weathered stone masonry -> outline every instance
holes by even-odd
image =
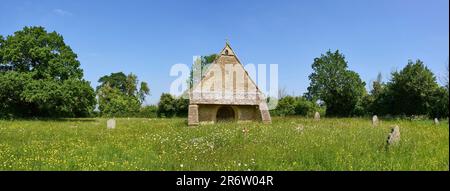
[[[271,119],[265,99],[264,95],[258,88],[249,76],[228,43],[226,45],[215,60],[206,71],[204,76],[200,82],[194,85],[189,94],[190,102],[188,120],[188,125],[197,125],[203,123],[214,123],[222,120],[245,121],[261,121],[265,123],[270,123]]]

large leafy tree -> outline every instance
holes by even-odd
[[[127,76],[122,72],[119,72],[115,73],[111,73],[110,75],[106,75],[100,78],[98,81],[100,84],[101,85],[97,86],[97,90],[99,90],[101,87],[106,85],[107,83],[111,88],[115,88],[124,93],[128,92],[127,91],[127,84],[126,86],[127,80]]]
[[[410,60],[406,66],[400,71],[396,71],[392,73],[392,80],[387,85],[388,91],[386,96],[386,100],[383,104],[391,106],[390,108],[391,114],[398,115],[425,115],[430,113],[433,103],[433,96],[439,95],[438,85],[436,81],[436,78],[432,72],[425,66],[421,60],[414,62]]]
[[[157,116],[160,117],[171,117],[175,116],[176,112],[176,108],[175,99],[172,95],[167,93],[163,93],[160,98],[160,100],[158,104]]]
[[[55,32],[48,33],[43,27],[26,27],[5,38],[0,37],[0,100],[1,104],[0,113],[1,116],[19,117],[27,117],[31,116],[42,117],[74,117],[87,116],[93,111],[95,104],[95,94],[88,81],[83,80],[83,73],[76,55],[69,46],[65,44],[63,37],[59,34]]]
[[[35,111],[36,106],[32,103],[25,102],[21,94],[24,90],[25,86],[32,80],[30,73],[21,73],[13,71],[9,71],[7,72],[0,72],[0,117],[14,117],[18,116],[22,117],[27,116],[32,116]]]
[[[139,82],[137,76],[131,73],[129,75],[125,75],[122,71],[117,73],[111,73],[110,75],[106,75],[102,77],[97,81],[101,84],[97,88],[97,92],[99,103],[99,108],[101,115],[108,116],[130,116],[135,114],[139,111],[141,106],[145,100],[145,96],[150,94],[150,90],[146,82],[141,82],[138,91],[138,84]]]
[[[296,101],[294,97],[290,96],[285,96],[279,100],[275,111],[273,112],[277,115],[283,116],[294,115],[296,114]]]
[[[433,117],[442,118],[448,118],[449,116],[449,92],[446,86],[440,87],[435,90],[431,98],[431,107],[429,110],[429,116],[435,118]]]
[[[160,98],[160,100],[158,104],[157,116],[160,117],[175,117],[173,116],[183,117],[187,116],[188,113],[189,101],[188,99],[185,99],[181,96],[177,98],[168,93],[163,93]]]
[[[101,86],[97,91],[100,114],[103,116],[109,116],[118,117],[131,116],[137,113],[140,108],[140,104],[139,100],[135,97],[126,95],[118,89],[110,86],[109,84],[104,84],[106,85]]]
[[[386,83],[383,82],[381,73],[379,73],[376,80],[372,82],[372,88],[369,95],[365,96],[363,101],[366,111],[367,114],[371,114],[382,115],[390,114],[390,107],[388,104],[391,99],[387,94],[388,92],[386,87]]]
[[[366,94],[365,83],[362,81],[357,73],[348,69],[347,63],[344,56],[338,50],[334,52],[327,51],[326,54],[322,54],[319,58],[315,58],[312,65],[313,73],[309,76],[310,82],[308,89],[307,97],[313,100],[317,99],[323,101],[326,106],[326,114],[333,116],[347,116],[361,113],[361,105],[362,97]]]

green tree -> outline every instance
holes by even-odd
[[[371,89],[370,94],[376,97],[377,97],[381,94],[382,94],[385,84],[384,86],[382,79],[382,74],[380,73],[378,73],[377,78],[373,83],[372,86],[372,91]]]
[[[180,117],[184,117],[188,115],[189,99],[185,99],[181,96],[174,100],[174,105],[176,112],[176,116]]]
[[[323,114],[324,112],[322,108],[316,103],[307,99],[304,97],[295,97],[287,95],[285,95],[285,96],[280,99],[279,99],[277,107],[272,112],[273,115],[287,116],[290,115],[312,116],[313,116],[316,111],[321,113]]]
[[[103,86],[107,84],[108,84],[109,87],[119,89],[122,93],[126,93],[128,92],[127,85],[127,76],[122,72],[118,72],[116,73],[112,73],[109,75],[102,76],[98,81],[100,84],[101,85],[97,86],[97,90],[101,88]]]
[[[163,93],[160,98],[160,100],[158,104],[158,108],[157,115],[159,117],[172,117],[177,113],[176,108],[174,103],[175,101],[174,97],[170,94],[166,93]]]
[[[22,117],[27,116],[32,116],[34,112],[38,112],[33,110],[33,103],[29,103],[24,101],[21,95],[24,90],[26,85],[32,81],[31,74],[27,73],[21,73],[14,71],[9,71],[7,72],[1,72],[0,75],[0,117],[6,117],[10,118],[18,116]]]
[[[137,87],[138,81],[137,76],[131,73],[126,77],[125,87],[126,85],[126,95],[131,96],[135,96],[139,98],[138,92],[137,91]]]
[[[365,108],[367,114],[375,115],[384,115],[389,114],[389,109],[390,109],[388,105],[390,101],[389,97],[387,95],[387,91],[386,84],[382,81],[382,77],[381,73],[379,73],[376,80],[372,82],[372,89],[370,90],[370,94],[369,94],[363,98],[363,104]]]
[[[62,36],[55,32],[48,33],[43,27],[24,27],[23,30],[18,31],[6,38],[0,37],[0,77],[1,81],[0,88],[1,105],[0,112],[2,116],[16,117],[27,117],[31,116],[42,117],[76,117],[87,116],[92,112],[95,105],[95,94],[89,83],[83,79],[83,73],[76,55],[69,46],[65,44]],[[12,91],[10,87],[15,87]]]
[[[146,95],[150,95],[150,89],[147,83],[147,82],[142,81],[144,82],[141,82],[140,87],[138,94],[138,97],[141,103],[143,103],[145,101],[145,97]]]
[[[291,96],[285,96],[279,100],[276,109],[275,107],[275,111],[276,115],[284,116],[295,115],[296,113],[295,109],[296,103],[295,98]]]
[[[170,94],[166,93],[163,93],[160,98],[160,100],[158,104],[157,116],[160,117],[176,117],[174,116],[180,117],[184,117],[188,115],[189,100],[182,97],[182,96],[178,97],[175,97]]]
[[[446,86],[440,87],[436,89],[431,98],[431,107],[429,112],[429,116],[433,118],[435,117],[438,118],[448,118],[449,116],[449,92]]]
[[[142,81],[138,92],[137,87],[139,81],[137,76],[131,73],[128,75],[126,75],[122,72],[118,72],[116,73],[112,73],[109,75],[102,76],[99,80],[100,85],[97,88],[97,94],[99,102],[99,106],[100,114],[104,116],[133,116],[137,114],[140,110],[141,106],[145,100],[145,96],[149,94],[150,90],[146,82],[143,82]]]
[[[310,82],[308,89],[307,97],[312,100],[318,99],[324,102],[326,106],[326,114],[334,116],[345,116],[354,115],[360,113],[358,107],[361,104],[362,98],[366,93],[365,87],[365,83],[360,79],[359,75],[355,72],[347,69],[347,63],[344,56],[337,51],[333,52],[327,51],[325,55],[322,54],[320,58],[315,58],[311,68],[315,71],[309,76]]]
[[[309,100],[304,97],[296,97],[295,111],[296,115],[307,116],[314,116],[315,112],[319,112],[322,116],[323,115],[325,114],[325,110],[318,104],[316,102],[312,101]]]
[[[108,83],[102,86],[101,86],[97,93],[99,105],[100,115],[105,116],[123,117],[128,116],[132,116],[138,112],[140,108],[140,104],[139,100],[135,97],[126,95],[117,88],[110,87]]]
[[[430,113],[433,100],[432,99],[438,88],[439,87],[436,81],[436,78],[432,72],[424,65],[422,61],[418,60],[415,62],[409,60],[407,65],[399,72],[396,71],[392,73],[392,80],[387,85],[387,101],[383,104],[391,106],[390,109],[391,113],[395,115],[425,115]]]

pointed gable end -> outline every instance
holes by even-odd
[[[208,68],[202,80],[192,88],[190,100],[193,103],[225,104],[248,105],[258,105],[261,101],[265,100],[265,97],[251,78],[229,44],[227,42],[225,46],[214,61]]]
[[[228,42],[227,42],[225,46],[221,52],[220,51],[220,56],[235,56],[235,54]]]
[[[260,120],[267,124],[271,122],[270,114],[267,106],[265,97],[251,78],[227,41],[226,45],[207,69],[204,76],[190,91],[189,96],[190,100],[188,123],[190,125],[197,125],[203,122],[215,122],[223,120],[247,121],[248,120]]]

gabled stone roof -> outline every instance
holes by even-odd
[[[261,101],[265,101],[265,97],[256,84],[249,75],[228,42],[227,42],[224,47],[218,55],[218,56],[208,68],[200,82],[194,85],[190,92],[190,102],[200,104],[223,104],[246,105],[258,105]],[[214,87],[214,85],[219,85],[219,87]],[[231,75],[230,72],[234,72]],[[219,75],[221,75],[219,79]]]

